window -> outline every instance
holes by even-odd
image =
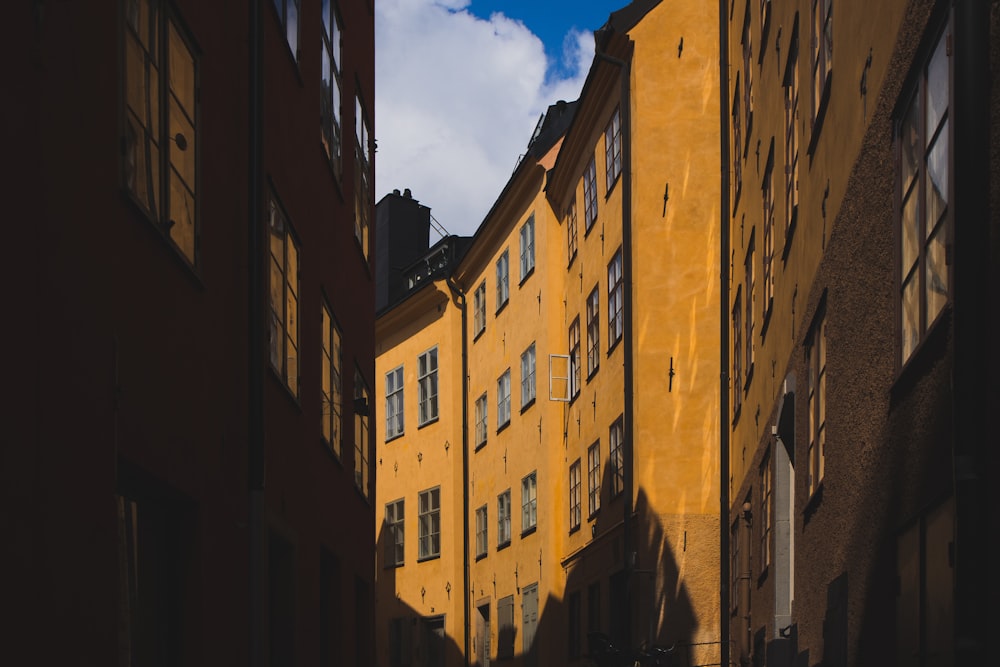
[[[538,586],[536,582],[522,587],[522,653],[529,656],[536,635],[538,622]],[[526,664],[531,664],[527,659]]]
[[[570,658],[576,658],[580,656],[581,648],[581,608],[580,595],[579,591],[574,591],[568,595],[568,630],[567,634],[568,642],[568,650]]]
[[[370,126],[361,97],[356,97],[356,104],[355,201],[355,236],[367,261],[369,254],[369,240],[371,211],[373,204],[371,187],[372,177],[371,145]]]
[[[404,534],[405,500],[401,498],[385,505],[385,524],[386,528],[385,547],[385,560],[386,566],[400,566],[404,564]]]
[[[516,629],[514,622],[514,599],[513,594],[502,598],[498,602],[498,624],[497,647],[497,659],[510,659],[514,657],[514,644]]]
[[[600,508],[600,492],[601,488],[600,465],[600,442],[596,440],[588,449],[588,510],[589,516],[593,516]]]
[[[299,57],[298,43],[299,31],[299,20],[301,0],[274,0],[274,6],[278,14],[278,17],[285,31],[286,40],[290,50],[297,61]]]
[[[755,233],[751,232],[750,242],[745,261],[745,317],[744,321],[745,333],[744,339],[745,345],[745,363],[744,368],[745,380],[747,386],[752,378],[755,353],[755,346],[753,337],[754,331],[754,308],[756,279],[755,274],[754,256],[755,248]]]
[[[522,479],[522,535],[537,526],[537,484],[536,473],[534,471]]]
[[[581,388],[581,344],[580,319],[578,315],[573,321],[569,329],[569,357],[570,371],[569,375],[570,387],[570,398],[572,399],[579,395]]]
[[[418,356],[418,391],[419,427],[438,419],[438,349],[436,346]]]
[[[476,510],[476,557],[479,558],[485,557],[488,553],[488,508],[485,504]]]
[[[298,267],[299,249],[292,235],[284,214],[272,193],[269,202],[270,267],[269,274],[270,317],[269,328],[269,348],[271,365],[294,395],[298,396],[299,387],[298,368],[298,309],[299,275]]]
[[[497,545],[498,549],[511,543],[511,495],[509,489],[499,495],[497,501],[497,518],[498,522],[497,535]]]
[[[745,139],[749,143],[752,128],[753,116],[753,81],[752,58],[752,38],[750,29],[751,9],[751,1],[747,0],[745,7],[744,20],[741,39],[743,59],[743,84],[742,88],[743,98],[743,109],[745,117],[745,126],[746,130]]]
[[[486,284],[484,279],[476,289],[474,293],[474,337],[479,335],[485,330],[486,322]]]
[[[832,51],[833,47],[832,30],[832,10],[833,0],[812,0],[812,117],[814,128],[820,114],[824,95],[827,88],[832,65]]]
[[[440,556],[440,487],[436,487],[418,493],[418,526],[419,530],[418,541],[418,557],[422,560]]]
[[[341,174],[342,126],[342,32],[338,13],[331,0],[322,0],[322,68],[321,91],[321,140],[325,151],[338,178]]]
[[[355,459],[354,463],[355,483],[366,499],[369,497],[369,420],[368,407],[370,403],[368,386],[360,372],[356,371],[355,378],[355,389],[354,396],[356,405],[364,407],[355,408]]]
[[[784,76],[785,114],[785,213],[784,223],[786,251],[791,238],[791,230],[797,217],[798,201],[798,133],[797,129],[798,113],[799,80],[798,75],[798,23],[797,17],[790,42],[788,60]]]
[[[742,160],[743,154],[741,108],[741,86],[740,75],[738,71],[734,87],[732,108],[733,146],[732,150],[733,160],[733,202],[734,212],[740,196],[742,187]]]
[[[510,369],[508,369],[498,378],[497,385],[497,426],[498,430],[510,422],[510,394],[511,390],[510,383]]]
[[[321,374],[322,428],[323,438],[333,453],[340,457],[341,451],[342,409],[343,402],[342,389],[342,357],[341,334],[325,301],[322,308],[322,370]]]
[[[569,489],[570,533],[580,528],[581,520],[581,461],[578,459],[571,464],[569,471]]]
[[[173,15],[160,0],[134,0],[122,4],[125,8],[124,69],[123,75],[125,111],[122,176],[125,186],[137,204],[191,265],[198,264],[198,204],[197,200],[199,64],[185,34]]]
[[[824,477],[825,443],[826,378],[826,327],[825,316],[822,312],[814,326],[808,343],[809,365],[808,393],[809,428],[808,461],[808,490],[811,497]]]
[[[385,377],[386,385],[386,432],[385,437],[386,441],[402,435],[404,431],[404,414],[403,367],[402,365],[386,373]]]
[[[577,223],[577,211],[576,200],[574,196],[574,200],[570,204],[566,217],[567,225],[567,242],[568,258],[567,265],[571,265],[578,252]]]
[[[583,178],[583,193],[585,204],[585,230],[588,234],[597,218],[596,166],[594,158],[592,157],[585,170]]]
[[[485,391],[480,397],[476,399],[475,408],[476,447],[477,449],[486,444],[487,440],[488,409],[487,402],[487,394]]]
[[[389,663],[391,667],[410,667],[413,649],[412,647],[413,635],[411,628],[411,619],[404,617],[396,617],[389,620]],[[320,664],[330,664],[325,661]]]
[[[600,581],[596,581],[588,586],[587,593],[587,611],[588,621],[587,626],[588,632],[600,632],[601,628],[601,617],[600,594],[601,588]]]
[[[535,235],[535,221],[533,213],[521,228],[519,233],[520,241],[520,281],[524,281],[534,269],[535,263],[535,249],[534,245]]]
[[[773,269],[774,247],[774,191],[772,177],[774,159],[773,154],[774,147],[772,140],[766,164],[762,186],[763,216],[763,246],[761,259],[763,270],[762,280],[763,294],[763,306],[762,331],[766,326],[766,320],[773,301],[774,287],[774,273]]]
[[[623,425],[623,417],[619,416],[609,429],[609,465],[611,468],[611,489],[613,498],[621,494],[624,490],[624,479],[625,463],[623,451],[624,432]]]
[[[588,353],[588,379],[599,369],[599,297],[598,286],[595,286],[591,292],[587,299],[587,331]]]
[[[509,250],[506,248],[496,262],[496,307],[497,313],[508,302],[509,296]]]
[[[620,114],[620,109],[616,107],[605,131],[606,188],[609,193],[621,172],[622,166],[622,144]]]
[[[608,326],[609,348],[613,347],[622,337],[624,317],[623,310],[622,249],[618,248],[608,266]]]
[[[772,492],[772,477],[770,452],[766,452],[759,471],[760,505],[759,511],[760,531],[759,560],[762,571],[770,565],[771,557],[771,551],[770,542],[772,522],[771,516]]]
[[[535,345],[533,342],[521,356],[521,385],[522,401],[521,406],[523,410],[535,400],[536,392],[536,383],[535,378],[536,362]]]
[[[733,372],[731,380],[733,392],[732,396],[734,421],[740,410],[743,393],[743,383],[742,368],[743,360],[742,337],[742,295],[738,287],[732,312],[733,361]]]
[[[949,230],[950,166],[950,129],[948,104],[950,87],[946,32],[939,39],[916,84],[916,88],[897,125],[900,207],[900,329],[901,363],[905,364],[947,303],[950,287],[946,248]]]
[[[731,613],[735,615],[739,607],[740,600],[739,587],[741,578],[740,567],[740,531],[739,526],[741,519],[737,518],[733,523],[731,527],[730,544],[730,589],[731,593],[730,600]]]

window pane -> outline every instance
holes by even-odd
[[[902,236],[902,263],[901,268],[904,276],[917,261],[919,250],[918,234],[919,216],[918,205],[919,199],[917,188],[913,188],[909,197],[902,206],[901,232]]]
[[[908,190],[913,179],[917,172],[923,148],[920,137],[920,118],[918,101],[914,100],[909,109],[901,127],[902,181],[904,194]]]
[[[913,271],[903,286],[901,317],[901,341],[902,361],[906,362],[916,345],[920,331],[919,324],[919,305],[917,287],[917,274]]]
[[[193,112],[195,100],[195,69],[194,60],[186,44],[177,32],[176,27],[170,22],[169,39],[169,64],[168,68],[170,88],[171,92],[177,97],[182,106],[189,114]]]
[[[927,196],[926,209],[926,232],[929,236],[935,224],[947,206],[948,198],[948,120],[944,121],[941,131],[929,152],[927,160],[927,175],[926,192]]]
[[[169,122],[169,140],[167,144],[171,164],[183,179],[187,188],[191,190],[195,190],[195,129],[188,116],[179,104],[177,99],[173,95],[170,99]]]
[[[940,224],[928,244],[926,260],[927,266],[927,273],[925,279],[927,315],[925,326],[929,326],[947,301],[948,291],[948,270],[945,260],[945,226]]]
[[[948,61],[946,51],[946,33],[941,36],[927,70],[927,106],[926,115],[928,136],[932,136],[947,109],[949,90]]]
[[[170,196],[168,216],[173,223],[169,230],[169,235],[191,262],[195,262],[195,202],[193,196],[180,180],[176,171],[170,170]]]

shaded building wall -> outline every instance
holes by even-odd
[[[170,663],[248,661],[247,499],[248,377],[247,11],[183,1],[169,9],[198,60],[197,132],[182,150],[174,139],[170,150],[195,154],[198,230],[194,266],[168,236],[145,216],[123,185],[123,17],[118,2],[99,7],[25,5],[14,10],[7,42],[28,57],[19,67],[4,118],[20,173],[13,182],[29,202],[14,240],[21,250],[11,272],[27,279],[13,303],[24,323],[15,373],[22,383],[2,448],[5,496],[12,506],[4,568],[17,573],[6,598],[17,616],[4,651],[10,659],[50,665],[71,660],[107,664],[157,654]],[[342,205],[319,142],[316,111],[319,87],[319,4],[305,4],[299,64],[289,54],[271,3],[262,3],[267,89],[275,98],[300,67],[296,91],[265,114],[265,170],[273,179],[303,244],[300,345],[303,367],[297,401],[273,377],[265,377],[269,513],[295,545],[291,569],[293,623],[269,632],[289,636],[299,660],[315,660],[321,645],[344,641],[369,632],[355,594],[355,581],[371,583],[371,547],[343,547],[343,535],[356,536],[358,545],[372,544],[370,512],[353,487],[351,470],[325,453],[320,436],[319,368],[320,296],[323,291],[342,322],[347,357],[372,377],[373,291],[355,287],[348,295],[340,285],[365,285],[369,271],[334,230],[352,227],[354,204]],[[344,41],[345,80],[363,82],[373,103],[372,14],[352,6],[345,17],[355,29]],[[127,604],[128,544],[138,544],[140,568],[161,574],[162,586],[139,573],[140,606]],[[322,545],[339,561],[337,597],[320,589]],[[130,542],[132,515],[121,497],[136,501],[138,538]],[[152,618],[164,634],[144,634]],[[353,656],[358,645],[352,641],[337,650]],[[302,115],[298,132],[283,126]],[[349,178],[339,185],[354,200]],[[60,641],[51,641],[51,628],[60,627]]]
[[[380,312],[403,295],[407,285],[402,271],[429,249],[430,209],[413,198],[408,188],[402,195],[396,190],[382,198],[376,206],[376,252],[375,265],[377,274],[376,283],[376,312]]]

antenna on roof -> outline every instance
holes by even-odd
[[[431,214],[429,214],[430,220],[430,226],[442,239],[451,235],[438,220]]]
[[[545,117],[545,113],[542,113],[539,118],[537,122],[536,126],[528,143],[528,148],[532,145],[539,135],[541,133]]]

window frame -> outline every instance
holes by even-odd
[[[798,15],[796,13],[783,80],[783,88],[785,100],[784,135],[784,151],[785,155],[784,178],[785,191],[784,228],[784,245],[782,253],[783,258],[788,255],[795,225],[797,220],[799,197],[799,140],[798,131],[799,109],[799,73],[798,69],[799,51],[799,32]]]
[[[585,223],[585,236],[588,235],[597,219],[598,209],[596,185],[596,161],[592,155],[583,173],[583,188]]]
[[[615,252],[607,266],[608,288],[608,335],[609,339],[608,348],[609,352],[614,349],[618,342],[622,339],[624,323],[624,290],[622,269],[623,263],[623,252],[620,246]]]
[[[733,423],[737,419],[741,411],[743,392],[743,364],[744,358],[743,354],[742,337],[743,333],[742,326],[743,307],[742,302],[742,286],[737,286],[732,309],[732,321],[733,353],[732,357],[733,371],[731,380],[733,401]]]
[[[833,36],[833,0],[811,0],[811,114],[813,138],[810,146],[814,146],[820,129],[829,93],[832,70]]]
[[[609,467],[611,467],[611,495],[612,499],[619,497],[625,490],[624,476],[626,463],[624,455],[624,422],[622,414],[609,426]]]
[[[321,143],[337,180],[342,177],[343,121],[343,33],[337,0],[322,0],[321,13],[322,28],[321,73],[321,107],[320,111]]]
[[[440,529],[441,525],[440,516],[441,509],[440,500],[440,485],[423,490],[418,493],[418,562],[434,559],[440,557]]]
[[[400,498],[386,503],[385,508],[386,539],[384,556],[385,560],[384,567],[389,568],[402,567],[405,563],[405,498]]]
[[[523,284],[526,279],[533,273],[535,266],[535,217],[533,212],[521,227],[519,233],[519,251],[520,283]]]
[[[343,368],[342,333],[325,298],[322,303],[321,386],[320,394],[322,422],[321,435],[328,449],[339,458],[342,453],[343,419]]]
[[[435,345],[422,353],[417,357],[418,379],[418,429],[439,420],[439,404],[438,400],[439,390],[438,374],[439,364],[438,346]],[[430,367],[433,360],[433,368]]]
[[[269,308],[268,345],[270,366],[294,398],[298,400],[300,392],[300,377],[298,372],[300,357],[300,324],[298,314],[300,310],[300,282],[301,250],[287,216],[276,195],[272,189],[269,193],[268,207],[269,261],[268,279],[269,283]],[[282,299],[280,314],[274,302],[276,294],[275,279],[281,280],[280,295]],[[279,335],[281,339],[281,349],[275,348]],[[275,255],[276,247],[280,247],[281,257]],[[295,367],[294,371],[289,368],[293,358]],[[294,288],[290,275],[294,271]]]
[[[601,463],[600,450],[600,441],[599,439],[588,447],[588,517],[592,518],[599,512],[601,504],[601,486],[600,467]]]
[[[301,49],[298,47],[301,39],[301,0],[273,0],[272,4],[276,13],[279,23],[284,30],[285,42],[291,55],[298,66],[301,56]],[[290,20],[290,7],[294,8],[295,15],[294,24],[294,45],[292,33],[293,26]]]
[[[827,324],[825,304],[817,311],[806,344],[807,363],[808,367],[807,405],[809,424],[807,434],[807,485],[808,497],[814,497],[821,487],[825,474],[826,432],[826,414],[827,392],[826,388],[828,343],[826,334]]]
[[[536,359],[535,342],[532,342],[526,350],[521,355],[521,410],[523,411],[532,405],[536,399]]]
[[[370,391],[367,383],[360,370],[355,368],[354,395],[355,403],[363,405],[364,409],[355,409],[355,427],[354,440],[355,444],[354,461],[354,477],[355,485],[367,501],[371,495],[370,485],[371,434],[369,423],[369,408],[371,404]]]
[[[488,556],[489,551],[488,536],[488,505],[484,503],[480,507],[475,510],[476,524],[476,559],[478,560]]]
[[[373,168],[371,126],[363,98],[360,91],[360,85],[355,95],[355,180],[354,184],[355,204],[354,235],[366,264],[370,261],[370,238],[371,220],[374,203],[371,186],[374,180]]]
[[[497,533],[497,549],[498,551],[511,544],[511,490],[509,488],[497,495],[497,520],[498,524]]]
[[[499,313],[509,301],[509,248],[505,248],[497,260],[495,265],[496,269],[496,313]]]
[[[580,529],[581,523],[581,509],[582,505],[581,492],[581,461],[578,457],[569,467],[569,532],[572,533]]]
[[[600,337],[599,332],[600,328],[599,301],[599,282],[588,295],[586,304],[587,312],[587,345],[588,353],[587,357],[588,381],[596,374],[600,366]]]
[[[775,204],[773,178],[774,152],[774,143],[772,138],[765,166],[764,175],[762,181],[762,215],[763,247],[761,252],[763,297],[762,302],[761,335],[762,340],[765,335],[773,303],[775,281],[774,262],[774,230]]]
[[[577,315],[571,323],[569,329],[569,334],[570,396],[570,403],[580,394],[582,382],[581,329],[580,315]]]
[[[537,529],[537,471],[533,471],[521,479],[522,489],[522,524],[521,533],[522,537]]]
[[[486,325],[486,281],[484,278],[474,292],[474,307],[473,328],[474,336],[473,340],[476,340],[485,331]]]
[[[386,415],[385,426],[385,442],[400,437],[405,433],[404,398],[404,365],[400,364],[385,374],[386,387],[385,392],[385,411]]]
[[[606,172],[606,193],[610,194],[618,180],[622,170],[622,143],[620,106],[616,106],[604,132]]]
[[[566,215],[567,235],[567,268],[572,265],[578,253],[578,217],[576,196],[574,194],[573,198],[569,205]]]
[[[762,575],[770,567],[772,553],[771,548],[772,518],[772,498],[773,484],[772,459],[770,449],[765,453],[759,469],[759,485],[760,491],[759,495],[760,505],[758,510],[760,525],[758,554]]]
[[[744,264],[744,296],[745,300],[744,317],[744,329],[745,359],[743,385],[747,391],[753,376],[756,346],[754,339],[755,324],[756,268],[754,257],[756,248],[755,229],[751,233]]]
[[[498,377],[497,384],[497,430],[498,432],[511,423],[511,416],[511,373],[509,367]]]
[[[140,34],[141,15],[130,16],[126,3],[122,3],[121,137],[122,157],[120,171],[122,187],[143,214],[191,269],[196,270],[200,264],[200,164],[201,68],[200,55],[181,18],[167,1],[152,0],[140,4],[149,12]],[[180,86],[172,84],[173,46],[178,43],[190,64],[190,90],[177,92]],[[133,76],[144,80],[135,93],[144,109],[134,110],[129,83]],[[171,214],[177,194],[189,222]],[[190,140],[179,128],[190,131]],[[133,43],[138,50],[138,55],[130,47]],[[186,104],[180,97],[190,98]]]
[[[475,445],[476,451],[487,444],[488,438],[488,394],[485,390],[475,401],[475,437],[476,435]]]

